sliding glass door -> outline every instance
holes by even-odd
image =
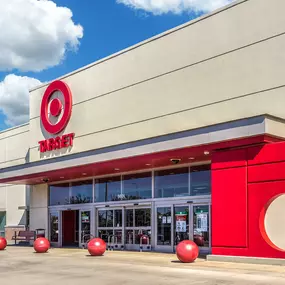
[[[170,205],[156,205],[156,221],[155,244],[156,251],[174,252],[178,243],[184,240],[192,240],[200,247],[200,252],[204,252],[206,253],[210,251],[210,208],[208,204],[174,204]]]

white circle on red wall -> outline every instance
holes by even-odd
[[[267,243],[273,247],[278,250],[285,251],[285,193],[274,198],[268,205],[265,209],[263,222],[264,224],[264,232],[262,232],[263,236]]]

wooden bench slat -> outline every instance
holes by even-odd
[[[12,238],[12,240],[15,240],[15,245],[18,239],[18,241],[21,241],[25,240],[27,241],[34,240],[35,238],[35,232],[33,231],[19,231],[17,235],[17,233],[15,230],[15,234]]]

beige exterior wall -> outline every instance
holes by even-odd
[[[0,185],[0,211],[6,211],[6,186],[4,185]]]
[[[26,224],[26,216],[24,207],[26,206],[26,186],[24,185],[8,185],[7,184],[6,189],[7,205],[6,203],[7,217],[6,222],[7,226],[16,226],[21,225],[25,226]]]
[[[6,185],[0,184],[0,209],[6,212],[6,237],[9,241],[16,230],[25,228],[27,219],[25,207],[28,205],[29,188],[24,185]],[[23,164],[28,162],[29,156],[29,125],[25,124],[2,132],[0,132],[0,169]]]
[[[24,185],[5,185],[1,184],[0,187],[0,207],[1,211],[6,211],[6,222],[5,237],[10,241],[15,232],[21,229],[25,229],[27,222],[27,218],[26,207],[29,203],[28,198],[29,200],[29,187]]]
[[[9,129],[6,131],[0,132],[0,169],[25,163],[27,163],[29,158],[29,124],[25,124],[14,128]]]
[[[48,186],[45,184],[40,184],[42,185],[37,185],[32,187],[30,194],[30,229],[33,230],[40,228],[46,229],[46,236],[48,236]]]
[[[69,124],[64,133],[75,132],[76,136],[73,149],[53,153],[52,157],[90,150],[196,128],[263,114],[268,114],[285,119],[284,75],[285,71],[285,58],[283,54],[285,46],[285,19],[283,15],[285,4],[284,0],[276,0],[273,5],[267,0],[249,0],[238,3],[219,13],[215,13],[157,37],[64,77],[73,92],[73,113]],[[38,148],[38,141],[48,137],[48,134],[42,133],[39,116],[41,99],[46,88],[45,86],[31,92],[30,127],[30,160],[35,161],[46,158],[51,158],[51,153],[41,157]]]

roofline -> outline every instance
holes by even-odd
[[[28,126],[30,125],[30,121],[26,122],[28,123],[25,123],[15,126],[5,129],[0,131],[0,135],[7,132],[12,131],[19,128],[23,127]]]
[[[122,50],[108,56],[98,60],[92,63],[80,68],[73,71],[55,79],[44,83],[39,85],[36,87],[29,90],[29,92],[32,92],[45,86],[48,86],[52,81],[57,80],[61,80],[65,78],[90,68],[94,66],[102,63],[116,57],[128,52],[139,47],[168,35],[192,25],[206,19],[216,15],[222,12],[249,1],[251,0],[238,0],[223,7],[201,16],[188,22],[178,26],[145,40],[138,43]]]

